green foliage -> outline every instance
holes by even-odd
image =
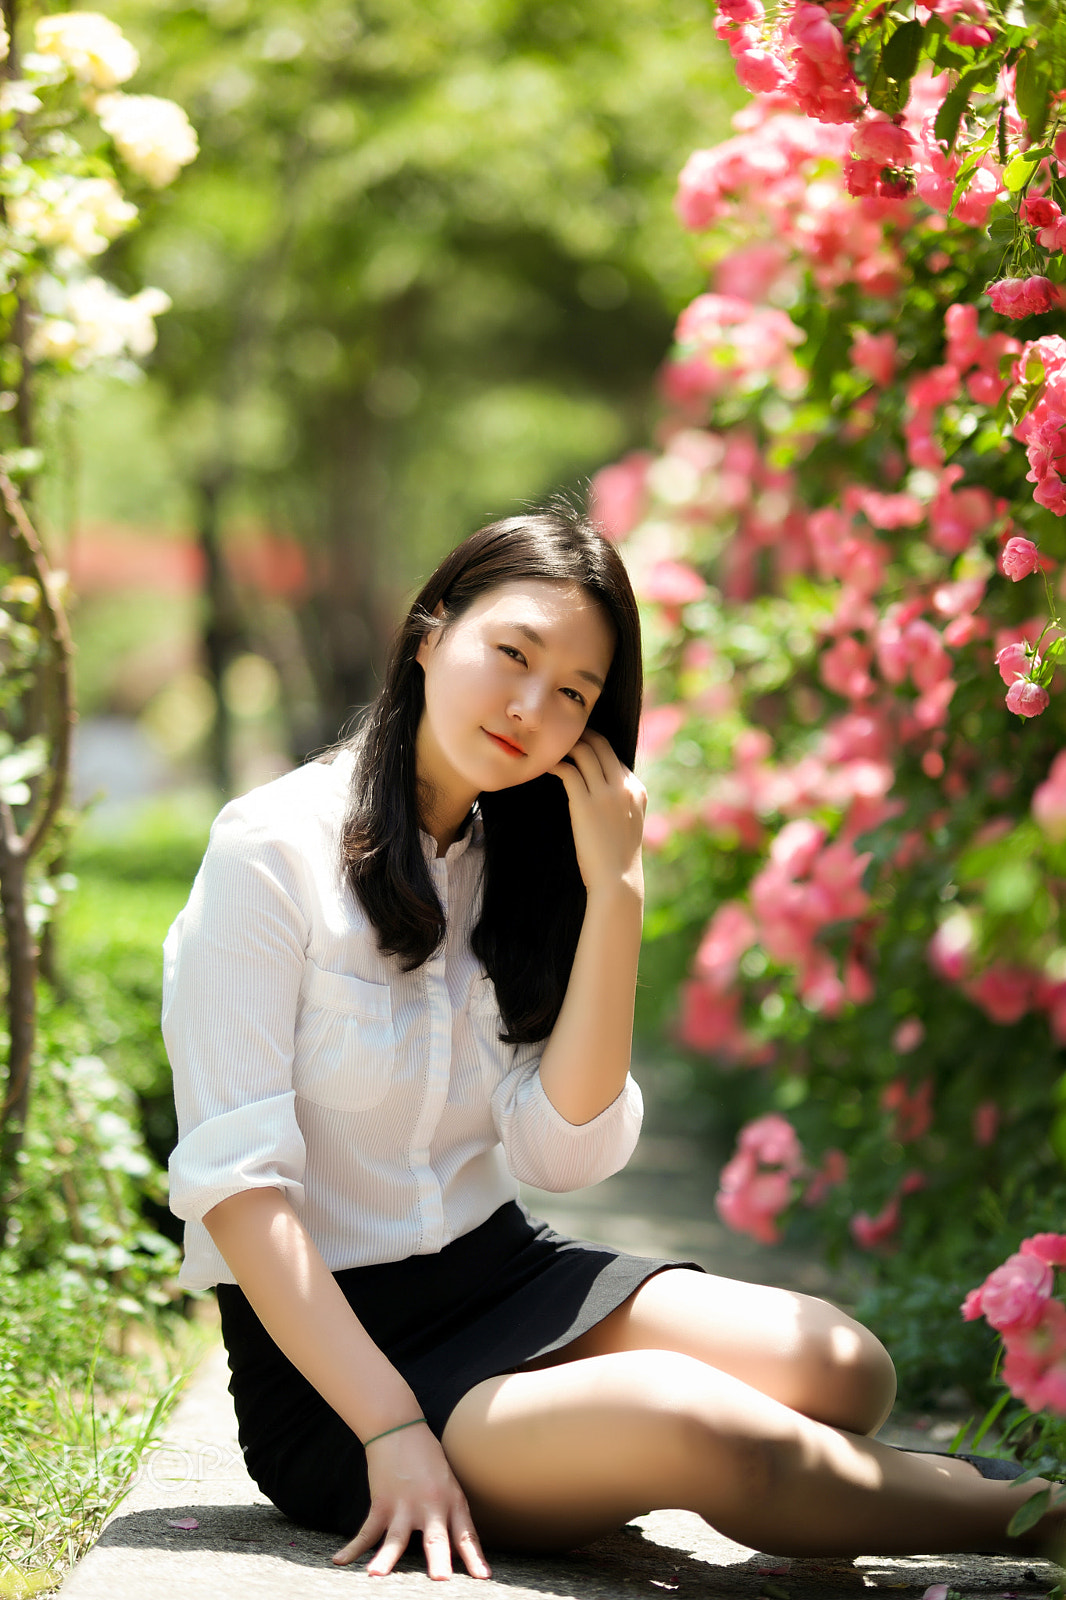
[[[373,658],[399,590],[469,528],[587,473],[643,427],[652,372],[669,341],[672,313],[699,285],[699,270],[677,237],[670,210],[674,171],[688,145],[721,130],[734,94],[702,0],[597,0],[590,4],[413,4],[410,0],[216,5],[118,0],[109,8],[139,43],[145,72],[186,103],[201,138],[201,157],[152,221],[114,253],[126,270],[163,284],[175,304],[154,363],[172,408],[166,431],[198,516],[200,490],[221,493],[222,525],[244,511],[298,534],[313,551],[313,591],[298,615],[304,656],[320,700],[311,731],[293,735],[299,753],[327,739],[371,687]],[[280,670],[290,710],[299,693],[271,620],[244,594],[240,625]]]
[[[208,798],[182,806],[167,802],[139,810],[136,820],[107,828],[90,824],[77,836],[69,862],[78,879],[78,890],[65,907],[58,935],[58,957],[63,990],[84,1020],[109,1071],[136,1096],[140,1129],[155,1160],[164,1164],[176,1139],[171,1075],[159,1027],[163,937],[186,899],[205,846],[213,806]],[[179,1225],[167,1213],[159,1195],[148,1194],[156,1224],[177,1238]]]
[[[160,1428],[203,1341],[205,1331],[174,1316],[178,1251],[168,1210],[162,1165],[174,1139],[171,1081],[159,1033],[162,937],[184,900],[203,851],[209,817],[206,809],[166,803],[120,825],[87,825],[78,836],[68,859],[81,881],[64,899],[56,925],[61,998],[44,991],[31,1112],[19,1165],[20,1189],[9,1246],[0,1256],[0,1451],[6,1468],[0,1494],[0,1593],[27,1594],[52,1585],[92,1541]]]

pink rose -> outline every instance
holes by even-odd
[[[688,1048],[704,1053],[718,1053],[735,1058],[742,1054],[745,1043],[739,1015],[739,996],[734,993],[721,993],[704,982],[690,981],[683,986],[681,996],[682,1006],[679,1033],[682,1041]]]
[[[1005,1356],[1001,1375],[1011,1392],[1020,1397],[1031,1410],[1040,1411],[1048,1402],[1048,1378],[1062,1367],[1063,1358],[1066,1354],[1066,1308],[1055,1299],[1047,1299],[1037,1320],[1032,1326],[1003,1329]],[[1057,1397],[1060,1392],[1057,1382],[1053,1387]]]
[[[685,712],[679,705],[671,704],[662,706],[647,706],[641,717],[638,744],[639,753],[644,759],[652,758],[673,741],[685,721]]]
[[[977,1320],[982,1314],[982,1288],[975,1288],[967,1294],[962,1304],[961,1311],[963,1319],[969,1321]]]
[[[592,480],[591,516],[608,538],[615,540],[623,539],[641,519],[647,499],[645,484],[648,468],[652,460],[650,452],[632,452],[621,460],[600,470]]]
[[[1066,837],[1066,751],[1061,751],[1053,762],[1047,778],[1034,792],[1032,803],[1032,812],[1043,832],[1058,843]]]
[[[992,284],[987,291],[993,308],[998,313],[1017,319],[1047,312],[1055,303],[1055,288],[1046,277],[1035,275],[1024,279],[1006,278]]]
[[[881,166],[900,167],[909,166],[913,158],[914,142],[907,130],[884,118],[872,118],[856,127],[851,144],[851,156],[858,161],[872,161]]]
[[[898,1229],[900,1220],[900,1202],[898,1195],[890,1199],[876,1217],[871,1217],[867,1212],[859,1212],[850,1219],[849,1230],[855,1242],[863,1248],[872,1249],[888,1241]]]
[[[770,51],[760,48],[743,50],[735,59],[737,77],[743,87],[755,94],[772,93],[780,89],[788,82],[789,74],[784,62]]]
[[[988,28],[974,23],[965,22],[956,25],[951,31],[948,37],[951,42],[964,47],[980,48],[991,43],[993,39],[993,33]]]
[[[1037,546],[1031,541],[1022,537],[1011,537],[1000,554],[1000,570],[1013,581],[1017,582],[1038,569],[1040,564],[1040,558]]]
[[[1017,679],[1024,677],[1028,671],[1031,658],[1029,650],[1024,641],[1016,641],[1007,644],[997,652],[994,659],[1004,684],[1013,685]],[[1039,657],[1034,664],[1039,665]]]
[[[720,906],[707,928],[696,954],[694,965],[695,971],[717,990],[725,992],[734,982],[740,957],[757,941],[757,930],[752,918],[743,906],[734,901]]]
[[[1015,1253],[988,1276],[979,1291],[982,1314],[991,1325],[999,1330],[1032,1328],[1040,1321],[1045,1306],[1053,1291],[1054,1281],[1051,1267],[1033,1255]]]
[[[761,23],[765,10],[759,0],[719,0],[718,12],[735,24],[750,23]]]
[[[938,974],[949,982],[958,982],[964,977],[969,967],[975,933],[972,919],[965,911],[960,909],[949,916],[940,926],[929,942],[927,953],[931,965]]]
[[[1046,228],[1055,224],[1062,215],[1060,208],[1054,200],[1045,196],[1030,196],[1023,201],[1023,213],[1027,223],[1037,228]]]
[[[844,1152],[834,1147],[827,1151],[821,1168],[814,1174],[803,1195],[804,1204],[813,1206],[821,1203],[829,1189],[845,1182],[848,1174],[848,1162]]]
[[[1022,1255],[1032,1256],[1048,1265],[1062,1267],[1066,1266],[1066,1235],[1048,1232],[1035,1235],[1023,1240],[1020,1249]]]
[[[1025,678],[1015,681],[1008,690],[1006,701],[1008,709],[1019,716],[1027,718],[1039,715],[1046,709],[1050,701],[1047,689]]]
[[[990,967],[968,987],[967,992],[972,1000],[981,1007],[992,1020],[1002,1025],[1012,1025],[1030,1010],[1034,997],[1033,974],[1028,968],[1001,964]]]
[[[980,1103],[974,1110],[972,1118],[972,1131],[975,1144],[980,1148],[986,1148],[993,1143],[998,1132],[1000,1121],[999,1107],[993,1100],[987,1100]]]
[[[738,1138],[738,1149],[749,1153],[766,1165],[781,1166],[791,1174],[797,1174],[802,1166],[802,1149],[795,1130],[785,1117],[778,1113],[767,1113],[745,1125]]]
[[[780,1230],[775,1219],[787,1206],[791,1197],[791,1178],[783,1171],[758,1173],[734,1158],[721,1173],[721,1187],[715,1197],[716,1208],[723,1221],[735,1231],[746,1233],[761,1243],[774,1244],[780,1239]]]
[[[638,589],[643,599],[670,606],[680,606],[700,598],[706,592],[706,584],[700,575],[688,564],[668,559],[654,562],[645,575],[643,582]]]
[[[921,1020],[914,1015],[903,1020],[893,1032],[891,1042],[893,1050],[900,1054],[909,1054],[919,1047],[925,1038],[925,1027]]]
[[[798,818],[786,824],[774,839],[770,849],[770,860],[782,868],[787,876],[791,879],[803,878],[810,870],[826,838],[826,828],[808,818]]]
[[[887,387],[895,376],[897,353],[897,342],[893,333],[874,334],[862,329],[853,340],[850,353],[853,365],[883,387]]]

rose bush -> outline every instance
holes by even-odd
[[[707,257],[710,286],[682,315],[661,383],[665,408],[654,451],[639,451],[598,474],[593,507],[626,555],[646,612],[651,694],[642,740],[652,794],[648,968],[658,992],[678,995],[670,1023],[710,1091],[751,1112],[790,1118],[795,1144],[747,1130],[723,1175],[718,1207],[726,1221],[769,1243],[792,1221],[836,1247],[859,1246],[881,1281],[880,1315],[922,1291],[947,1329],[976,1262],[991,1269],[1023,1232],[1055,1226],[1066,1200],[1066,848],[1066,709],[1057,679],[1065,648],[1055,587],[1066,546],[1066,342],[1053,330],[1066,269],[1059,240],[1066,148],[1057,131],[1058,99],[1036,31],[997,16],[918,6],[911,21],[850,22],[851,8],[798,5],[768,34],[756,0],[722,6],[718,26],[759,95],[735,120],[736,136],[689,159],[680,177],[677,211]],[[1004,321],[1004,279],[1029,284]],[[882,84],[870,61],[889,57],[901,74]],[[967,1374],[979,1373],[988,1344],[970,1343]],[[1039,109],[1027,73],[1048,87]]]

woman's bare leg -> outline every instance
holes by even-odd
[[[650,1277],[626,1302],[585,1335],[536,1365],[547,1365],[611,1353],[642,1349],[672,1350],[701,1360],[809,1417],[855,1433],[874,1432],[886,1419],[895,1397],[895,1373],[888,1353],[872,1333],[830,1303],[812,1296],[680,1269],[669,1269]]]
[[[964,1462],[906,1453],[826,1426],[693,1357],[661,1349],[609,1354],[495,1378],[477,1385],[457,1406],[444,1432],[444,1448],[467,1495],[480,1533],[488,1542],[524,1548],[563,1549],[587,1542],[654,1508],[674,1507],[696,1511],[721,1532],[751,1547],[786,1555],[846,1555],[1044,1548],[1036,1535],[1009,1542],[1005,1528],[1016,1509],[1036,1488],[985,1481]],[[1040,1524],[1044,1541],[1057,1515]]]

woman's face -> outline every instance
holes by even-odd
[[[606,679],[615,646],[614,629],[597,603],[579,585],[532,578],[502,585],[483,594],[450,626],[426,636],[416,653],[425,675],[425,706],[417,742],[417,776],[456,804],[468,807],[479,792],[503,789],[530,780],[554,768],[579,740]]]

